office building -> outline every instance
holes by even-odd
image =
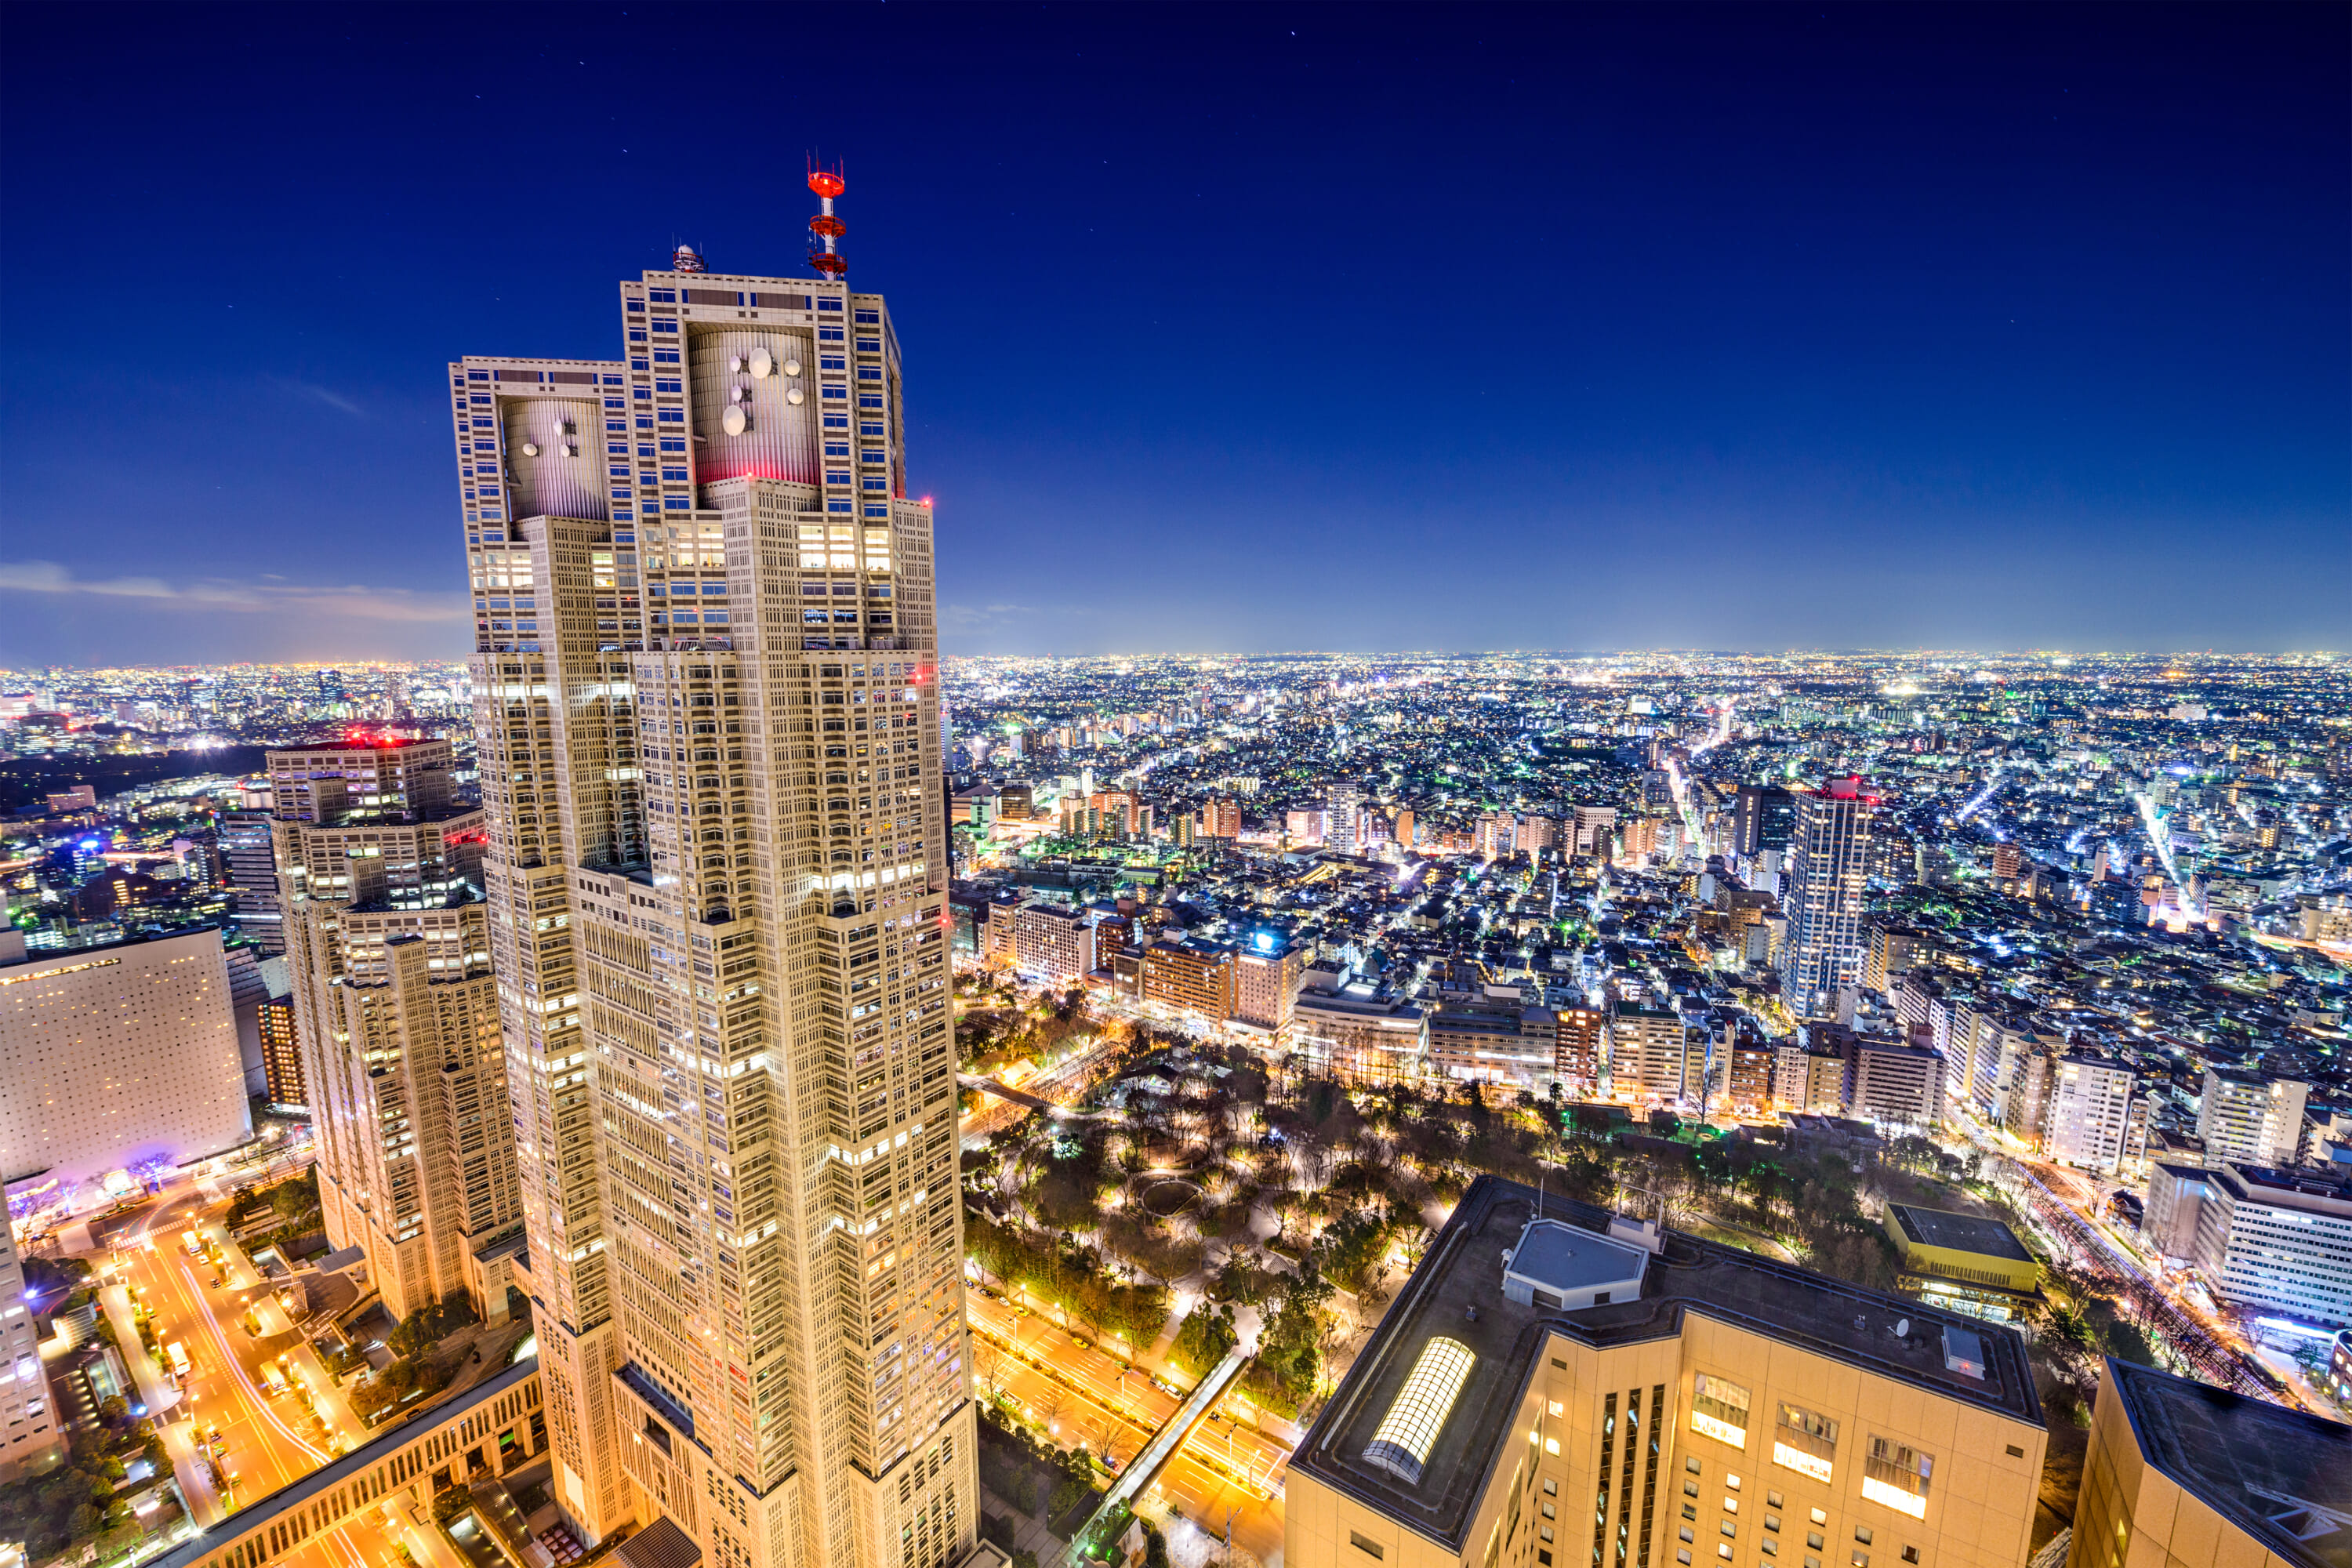
[[[299,1113],[308,1109],[308,1097],[302,1072],[299,1033],[295,1012],[290,972],[282,956],[265,960],[259,967],[267,994],[259,1008],[258,1022],[262,1043],[267,1099],[274,1109]]]
[[[1859,978],[1864,954],[1862,921],[1866,890],[1866,867],[1877,800],[1863,794],[1858,778],[1833,779],[1826,790],[1800,796],[1790,844],[1790,883],[1786,904],[1791,927],[1780,970],[1784,997],[1799,1015],[1822,1012],[1834,997],[1840,985]]]
[[[2042,1150],[2051,1160],[2107,1175],[2117,1173],[2126,1156],[2134,1073],[2126,1064],[2105,1058],[2070,1053],[2053,1064],[2042,1137]]]
[[[1445,1004],[1428,1017],[1429,1066],[1433,1071],[1455,1079],[1488,1082],[1541,1093],[1548,1092],[1559,1048],[1556,1017],[1549,1009],[1495,999]]]
[[[1731,852],[1744,860],[1751,860],[1761,852],[1784,852],[1790,847],[1797,829],[1799,796],[1791,791],[1773,785],[1742,784],[1738,789],[1731,836]]]
[[[1650,1568],[1815,1562],[2018,1568],[2026,1561],[2046,1437],[2023,1343],[2012,1331],[1554,1199],[1541,1205],[1534,1190],[1486,1175],[1475,1183],[1300,1445],[1286,1476],[1285,1562],[1289,1567]]]
[[[2095,1402],[2068,1562],[2070,1568],[2130,1568],[2142,1563],[2174,1568],[2342,1568],[2352,1552],[2352,1427],[2110,1357]]]
[[[36,1206],[91,1195],[121,1173],[133,1182],[235,1148],[252,1136],[244,1070],[220,932],[204,929],[28,957],[0,958],[0,1173],[12,1200],[27,1199]]]
[[[1293,1043],[1317,1069],[1349,1084],[1370,1085],[1417,1082],[1428,1070],[1428,1017],[1426,1010],[1408,999],[1380,995],[1369,983],[1344,983],[1340,976],[1322,972],[1307,975],[1294,1002]]]
[[[969,1552],[978,1519],[963,1295],[944,906],[948,884],[930,509],[907,496],[899,346],[881,296],[846,288],[829,247],[819,281],[712,272],[694,255],[619,285],[617,359],[467,358],[448,367],[477,641],[471,673],[488,815],[492,930],[521,1155],[530,1274],[560,1508],[592,1543],[656,1513],[727,1568],[928,1568]]]
[[[231,897],[231,911],[237,927],[262,956],[274,956],[285,951],[270,812],[241,811],[223,814],[218,832],[218,844],[226,871],[225,881]]]
[[[2158,1255],[2185,1264],[2194,1258],[2202,1203],[2210,1189],[2211,1173],[2205,1165],[2158,1161],[2151,1163],[2140,1226],[2141,1234]]]
[[[2299,1163],[2309,1084],[2297,1080],[2275,1079],[2258,1073],[2216,1068],[2209,1065],[2205,1070],[2196,1131],[2208,1159],[2215,1163],[2240,1162],[2263,1165],[2290,1165]]]
[[[2211,1169],[2197,1204],[2195,1268],[2217,1298],[2233,1305],[2263,1309],[2328,1326],[2352,1325],[2352,1181],[2311,1172],[2230,1164]]]
[[[305,1100],[312,1114],[320,1193],[329,1240],[366,1250],[373,1281],[398,1318],[462,1292],[485,1314],[504,1310],[507,1281],[485,1254],[520,1227],[516,1154],[482,870],[484,813],[457,800],[451,742],[345,742],[268,753],[290,982]]]

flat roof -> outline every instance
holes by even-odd
[[[2352,1568],[2352,1426],[2112,1358],[2106,1360],[2106,1388],[2116,1393],[2143,1454],[2152,1465],[2284,1560],[2308,1568]]]
[[[1620,1302],[1572,1310],[1511,1302],[1504,1296],[1501,1258],[1538,1213],[1604,1240],[1610,1212],[1485,1174],[1475,1182],[1293,1457],[1291,1467],[1457,1552],[1508,1434],[1509,1418],[1537,1370],[1549,1333],[1601,1348],[1679,1337],[1689,1310],[2039,1426],[2043,1421],[2018,1334],[1907,1299],[1863,1289],[1675,1231],[1665,1231],[1663,1252],[1650,1258],[1639,1294]],[[1460,1342],[1477,1358],[1413,1485],[1362,1457],[1430,1340],[1442,1336]],[[1947,1367],[1942,1330],[1948,1325],[1977,1334],[1985,1343],[1982,1380]],[[1906,1319],[1910,1332],[1897,1340],[1892,1329]]]
[[[1916,1244],[2021,1261],[2033,1261],[2032,1257],[2006,1224],[1990,1218],[1892,1204],[1887,1210]]]

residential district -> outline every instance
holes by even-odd
[[[461,664],[0,672],[0,1137],[11,1208],[0,1562],[530,1565],[580,1562],[1526,1563],[2097,1564],[2259,1552],[2308,1568],[2352,1559],[2352,709],[2341,658],[1651,654],[945,660],[925,770],[835,763],[834,790],[941,829],[936,894],[851,884],[834,905],[857,968],[814,985],[853,1022],[952,989],[961,1209],[919,1170],[879,1188],[916,1239],[959,1224],[960,1321],[919,1348],[901,1330],[874,1400],[911,1408],[910,1356],[943,1354],[917,1435],[856,1454],[879,1500],[948,1477],[923,1521],[885,1512],[827,1546],[729,1534],[733,1505],[688,1461],[750,1488],[756,1425],[718,1447],[721,1392],[651,1332],[583,1356],[597,1311],[546,1258],[565,1205],[604,1206],[565,1262],[630,1246],[667,1268],[805,1217],[735,1213],[685,1124],[751,1056],[647,1070],[607,1047],[589,1065],[513,1039],[508,948],[547,919],[503,919],[485,862],[519,756],[494,734],[506,692]],[[604,1163],[703,1166],[690,1203],[599,1184]],[[691,935],[689,996],[733,1008],[759,988]],[[549,1411],[557,1375],[606,1424],[574,1451]],[[894,1154],[889,1133],[823,1147],[812,1180]],[[643,910],[653,877],[575,883],[574,900]],[[551,1172],[545,1129],[586,1120],[594,1158]],[[857,700],[918,689],[878,658]],[[650,1094],[638,1127],[604,1102]]]

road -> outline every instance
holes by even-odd
[[[205,1217],[208,1196],[193,1184],[167,1190],[153,1210],[120,1236],[115,1252],[94,1258],[108,1279],[100,1294],[144,1400],[165,1412],[157,1426],[195,1519],[206,1525],[313,1472],[330,1460],[338,1436],[363,1432],[316,1353],[296,1334],[244,1253],[221,1233],[217,1216]],[[436,1531],[373,1513],[277,1562],[309,1568],[404,1568],[397,1544],[404,1539],[419,1563],[435,1563],[437,1545],[446,1568],[460,1568]],[[128,1319],[131,1293],[152,1312],[158,1343],[183,1345],[191,1368],[184,1394],[171,1393]],[[259,1371],[265,1360],[288,1353],[327,1420],[323,1425],[296,1392],[268,1395]],[[224,1244],[223,1286],[214,1289],[215,1266],[185,1251],[181,1235],[193,1225]],[[225,1495],[215,1494],[198,1445],[217,1428],[217,1461],[230,1484]],[[257,1303],[263,1336],[247,1335],[240,1322],[247,1305]]]
[[[1062,1330],[1048,1318],[974,1289],[966,1298],[975,1342],[974,1361],[982,1376],[1049,1426],[1064,1445],[1081,1441],[1117,1462],[1129,1461],[1177,1409],[1181,1398],[1153,1381],[1150,1374]],[[1265,1562],[1279,1549],[1282,1538],[1281,1485],[1291,1447],[1288,1437],[1262,1432],[1249,1423],[1247,1401],[1231,1394],[1192,1432],[1148,1494],[1192,1525],[1223,1539],[1230,1509],[1233,1542]]]

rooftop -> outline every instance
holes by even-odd
[[[1292,1468],[1457,1551],[1507,1436],[1507,1417],[1528,1385],[1549,1332],[1601,1348],[1678,1337],[1689,1310],[2035,1425],[2042,1423],[2021,1342],[2016,1333],[1668,1230],[1661,1254],[1649,1258],[1638,1297],[1579,1310],[1516,1303],[1506,1298],[1501,1258],[1537,1215],[1589,1234],[1597,1252],[1607,1244],[1608,1211],[1482,1175],[1470,1189],[1294,1457]],[[1363,1456],[1431,1340],[1456,1341],[1475,1358],[1412,1484]],[[1948,1366],[1942,1330],[1948,1326],[1977,1334],[1983,1342],[1983,1377]]]
[[[2032,1257],[2007,1225],[1996,1220],[1958,1213],[1890,1204],[1888,1212],[1916,1244],[2021,1261],[2032,1261]]]
[[[2117,1394],[2144,1455],[2157,1468],[2253,1537],[2282,1560],[2307,1568],[2352,1568],[2352,1427],[2112,1358],[2106,1363],[2107,1387]]]

